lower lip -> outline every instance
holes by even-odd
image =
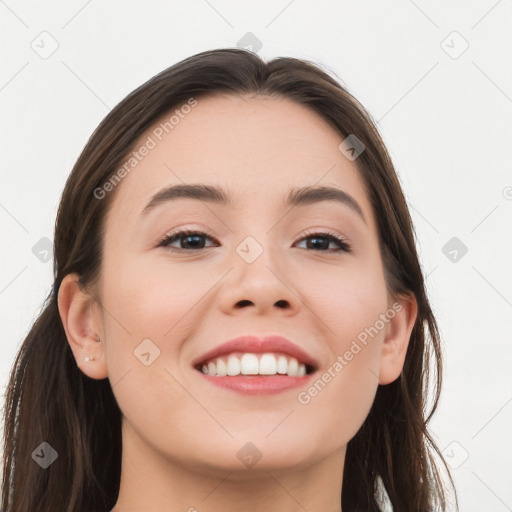
[[[278,375],[269,376],[251,375],[227,376],[222,377],[218,376],[213,376],[198,372],[209,382],[219,387],[232,390],[243,394],[262,395],[274,394],[306,385],[314,373],[309,374],[299,377],[293,377]]]

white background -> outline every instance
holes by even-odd
[[[89,135],[113,106],[144,81],[183,58],[208,49],[234,46],[249,31],[262,42],[261,57],[292,56],[312,60],[336,75],[373,115],[388,147],[410,205],[430,298],[442,332],[445,355],[444,385],[439,409],[431,424],[433,435],[453,468],[463,512],[512,510],[512,488],[510,481],[512,406],[512,173],[510,144],[512,140],[512,0],[468,2],[412,0],[380,2],[282,0],[273,2],[240,2],[220,0],[125,2],[75,1],[47,2],[0,0],[0,43],[3,50],[0,72],[1,147],[0,226],[1,232],[0,305],[2,340],[0,347],[0,379],[4,393],[13,359],[52,284],[52,259],[42,263],[31,250],[44,236],[52,240],[56,211],[65,180]],[[454,263],[441,250],[454,235],[469,249]],[[53,54],[44,59],[31,47],[50,49],[53,38],[59,46]]]

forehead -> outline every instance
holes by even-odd
[[[109,212],[109,217],[122,218],[124,223],[134,222],[154,194],[164,187],[172,184],[205,183],[221,186],[231,192],[234,207],[248,206],[248,198],[254,203],[260,200],[266,204],[281,203],[291,188],[316,185],[335,186],[355,197],[368,218],[370,208],[357,167],[340,152],[338,147],[344,137],[316,112],[287,98],[263,96],[216,95],[198,98],[194,107],[180,111],[179,106],[164,115],[139,138],[133,149],[139,153],[137,162],[120,182],[114,202]],[[141,157],[143,145],[152,148]]]

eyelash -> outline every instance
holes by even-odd
[[[213,237],[202,231],[189,229],[186,229],[177,231],[166,234],[158,243],[158,247],[162,246],[172,252],[196,252],[206,248],[201,248],[196,250],[190,249],[177,249],[168,247],[169,244],[183,237],[193,235],[205,236],[216,241]],[[332,232],[314,232],[312,233],[301,233],[302,238],[299,241],[309,238],[317,237],[320,238],[326,238],[331,241],[335,241],[339,244],[340,248],[335,250],[316,251],[312,249],[315,252],[326,252],[330,253],[335,252],[341,252],[352,253],[352,245],[342,237]]]

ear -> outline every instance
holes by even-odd
[[[91,296],[81,289],[78,283],[78,273],[65,275],[59,288],[58,299],[58,309],[68,342],[75,358],[77,365],[84,374],[94,379],[102,379],[108,376],[107,367],[105,361],[105,349],[103,335],[97,334],[100,323],[99,316],[96,311],[96,302]],[[93,360],[83,361],[88,356],[94,356]]]
[[[384,385],[391,383],[399,377],[403,367],[412,330],[416,321],[418,309],[415,294],[411,293],[389,302],[389,311],[395,311],[394,315],[390,320],[387,326],[386,336],[383,344],[380,361],[379,384]]]

